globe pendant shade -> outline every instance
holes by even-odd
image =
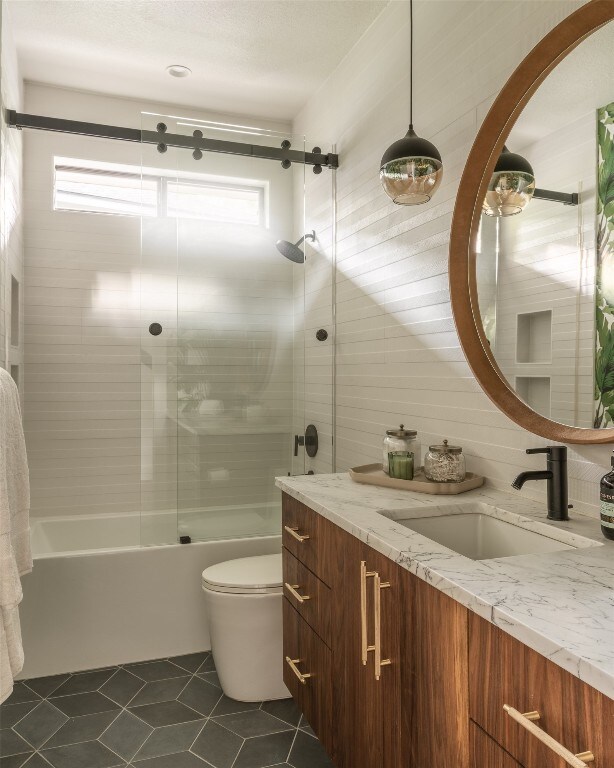
[[[486,215],[496,217],[504,217],[518,214],[526,207],[532,198],[535,190],[535,178],[533,169],[527,160],[520,155],[510,152],[505,146],[493,172],[483,204],[483,211]]]
[[[380,166],[380,180],[386,193],[394,203],[401,205],[416,205],[428,202],[439,187],[443,176],[443,167],[440,154],[434,145],[425,139],[418,137],[410,124],[408,132],[403,138],[393,143],[383,155]]]

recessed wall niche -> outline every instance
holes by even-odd
[[[20,330],[19,326],[20,306],[20,288],[19,281],[13,276],[11,276],[11,290],[10,339],[10,344],[13,346],[19,346]]]
[[[552,310],[538,312],[520,313],[517,317],[517,354],[516,359],[518,363],[550,363],[552,358]]]
[[[10,372],[11,376],[17,385],[18,387],[19,385],[19,365],[15,364],[10,365]]]
[[[542,415],[550,417],[551,413],[551,382],[550,377],[530,376],[517,376],[515,379],[515,388],[517,393],[522,400],[534,410]]]

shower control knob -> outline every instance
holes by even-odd
[[[162,327],[160,323],[155,322],[149,325],[149,333],[154,336],[159,336],[162,332]]]
[[[319,341],[326,341],[328,338],[328,332],[324,329],[320,328],[316,333],[316,339]]]

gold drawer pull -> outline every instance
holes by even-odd
[[[594,755],[589,751],[575,754],[570,751],[539,727],[533,722],[540,718],[539,713],[535,711],[523,713],[504,703],[503,708],[510,717],[525,728],[529,732],[561,758],[572,768],[585,768],[586,764],[594,761]]]
[[[304,542],[304,541],[309,539],[311,537],[308,535],[302,535],[298,533],[298,527],[284,526],[285,531],[289,533],[292,537],[300,543]]]
[[[367,636],[368,632],[367,625],[367,586],[366,582],[367,578],[375,576],[375,572],[367,572],[366,561],[361,561],[360,570],[360,589],[361,611],[361,652],[362,664],[366,666],[368,658],[368,653],[375,650],[375,646],[369,646]]]
[[[374,576],[374,610],[375,644],[374,648],[375,654],[375,679],[379,680],[381,676],[381,667],[391,665],[391,659],[381,659],[381,590],[391,586],[389,582],[382,582],[379,573],[376,572]]]
[[[303,603],[311,599],[311,597],[307,595],[302,595],[297,591],[300,585],[296,584],[297,585],[292,585],[286,582],[284,584],[286,588],[290,593],[299,603]]]
[[[308,678],[314,676],[310,673],[301,673],[296,665],[302,662],[300,659],[292,659],[286,655],[285,659],[288,664],[295,675],[303,685],[306,684]]]

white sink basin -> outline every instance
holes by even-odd
[[[484,560],[522,555],[547,553],[594,546],[599,546],[599,542],[576,536],[542,523],[480,503],[450,507],[448,514],[446,508],[417,510],[402,512],[381,512],[396,522],[459,554],[474,560]]]

